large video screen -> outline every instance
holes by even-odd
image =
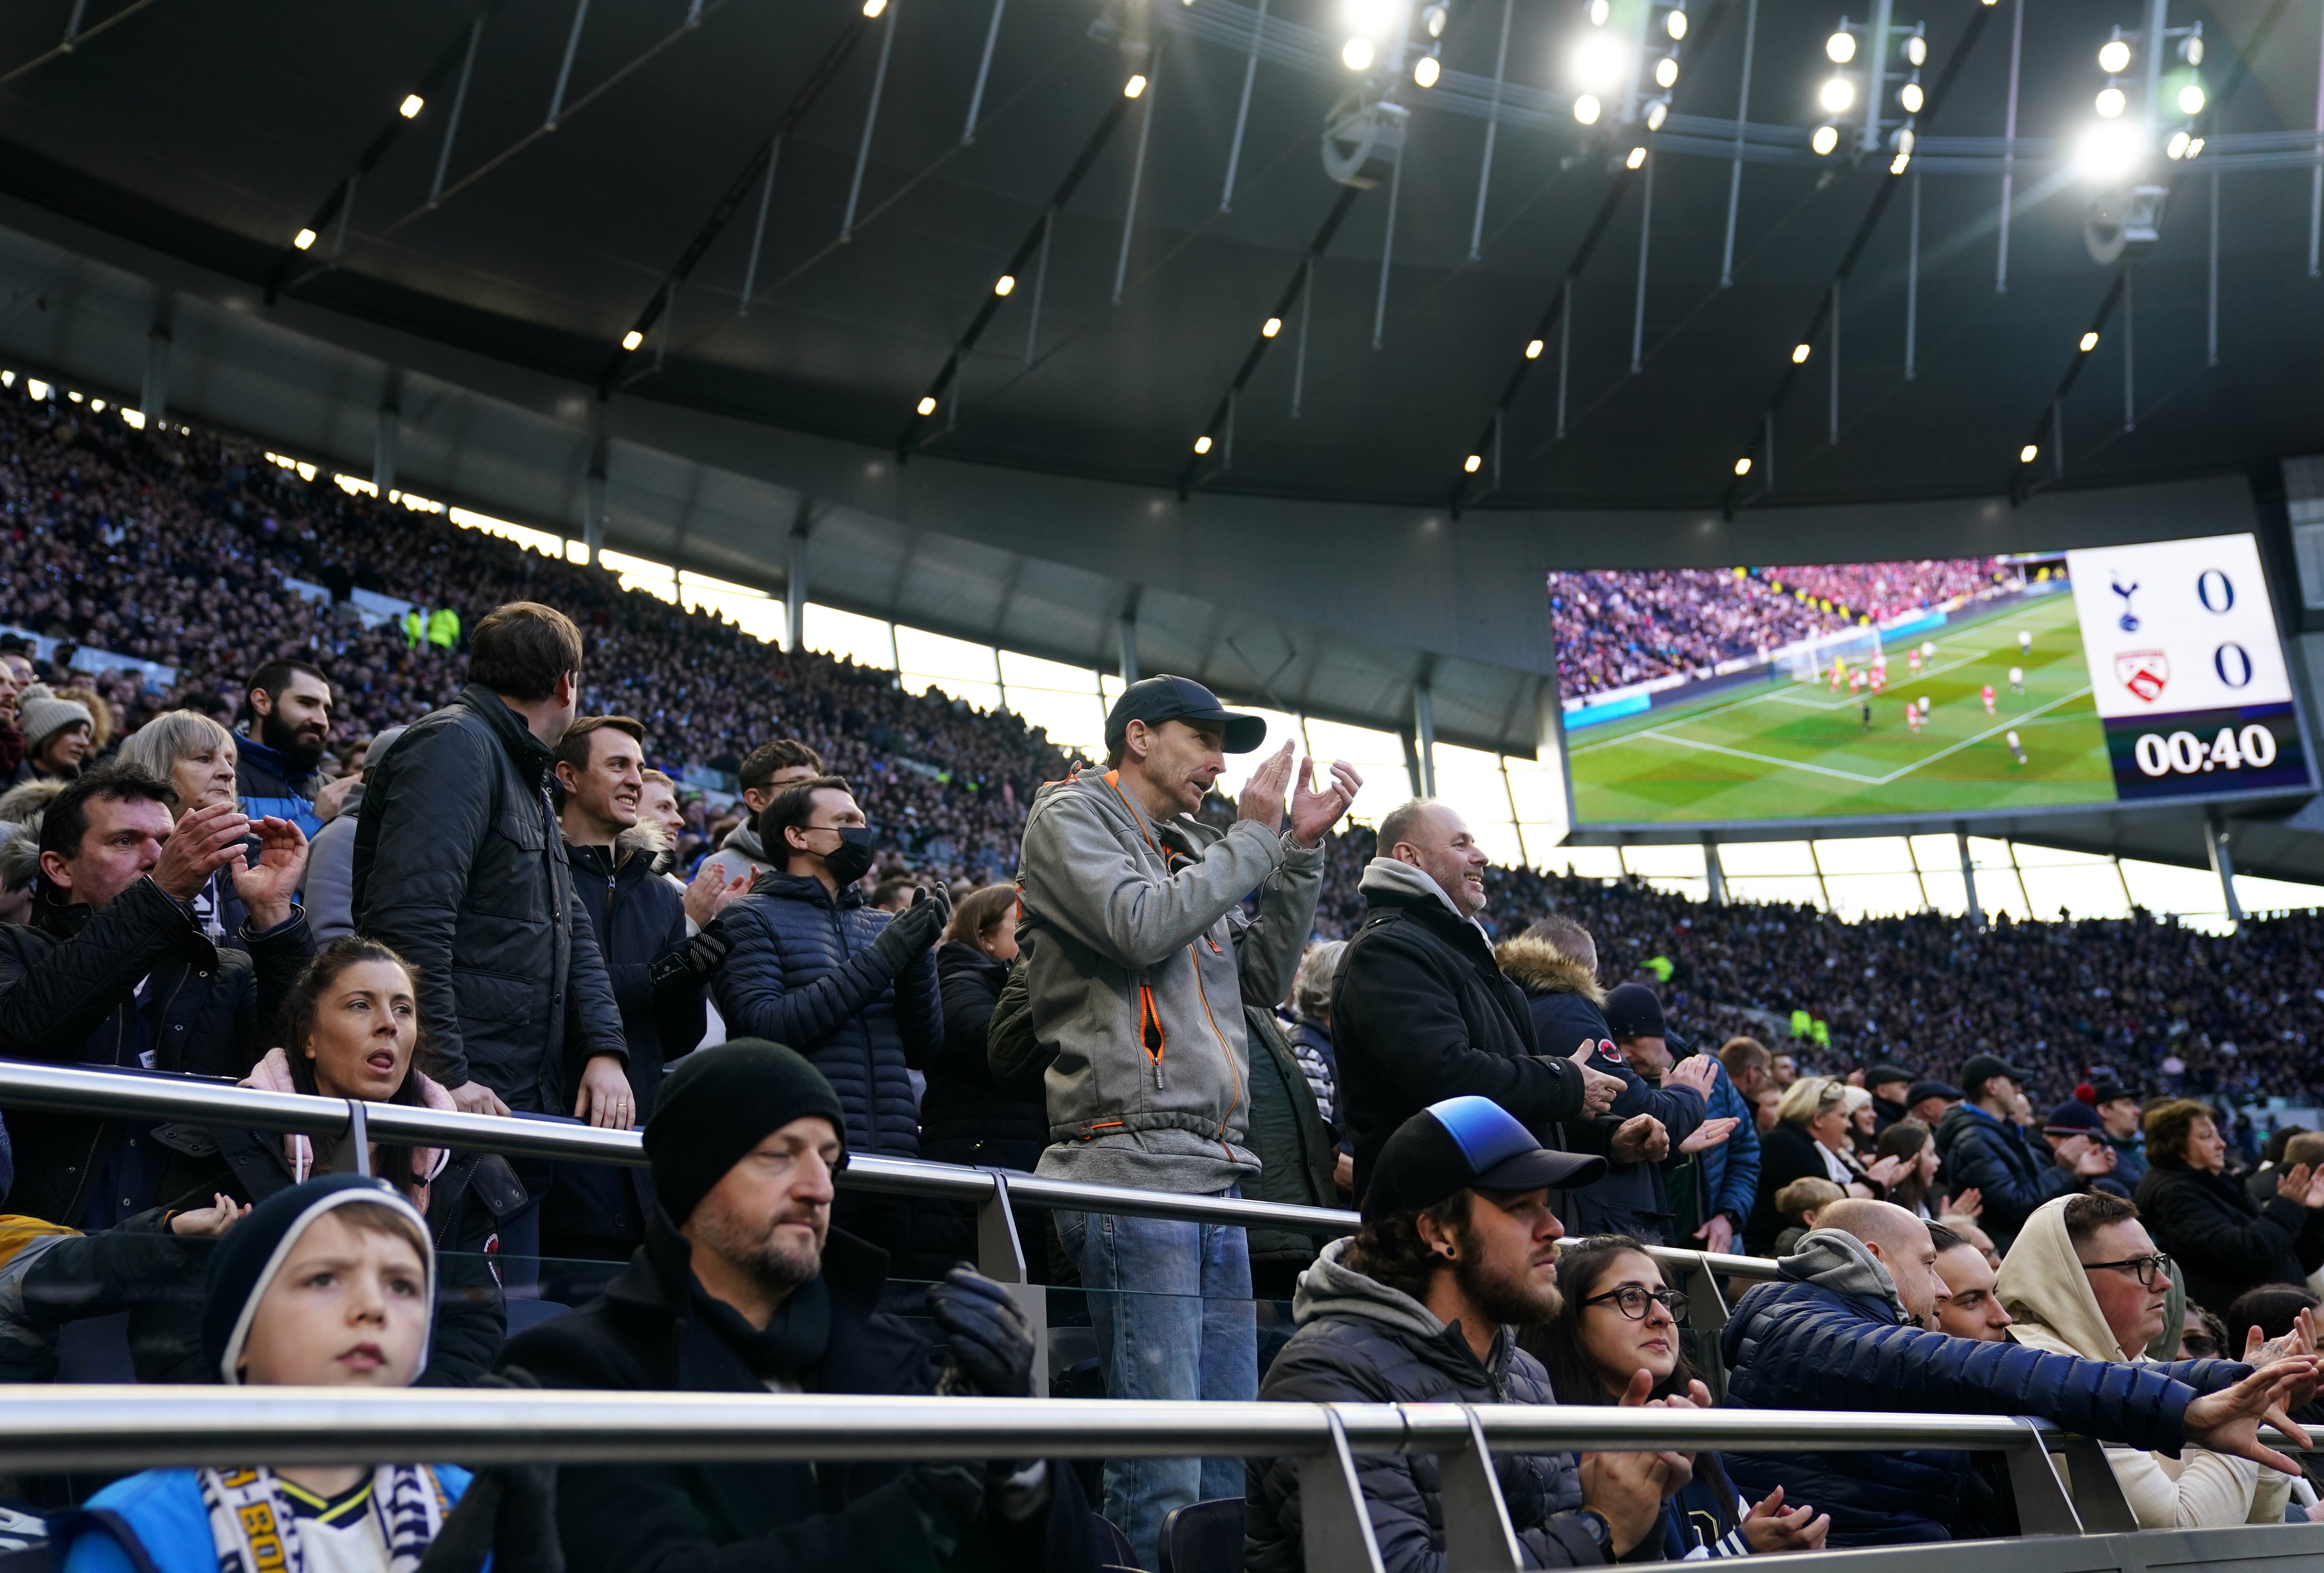
[[[2239,534],[2010,557],[1762,568],[1552,572],[1547,579],[1576,826],[1628,827],[1958,816],[2296,791],[2314,785],[2255,538]]]

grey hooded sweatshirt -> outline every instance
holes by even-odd
[[[1419,1301],[1347,1264],[1351,1239],[1332,1242],[1300,1280],[1293,1310],[1298,1329],[1270,1365],[1260,1397],[1288,1402],[1511,1403],[1554,1404],[1556,1400],[1542,1365],[1517,1346],[1511,1328],[1499,1328],[1488,1357],[1480,1361],[1461,1328],[1445,1324]],[[1607,1559],[1576,1514],[1582,1503],[1578,1460],[1572,1453],[1523,1454],[1499,1450],[1493,1458],[1497,1478],[1526,1568],[1598,1567]],[[1441,1476],[1434,1455],[1360,1455],[1354,1461],[1386,1573],[1445,1573]],[[1299,1573],[1305,1564],[1297,1458],[1253,1461],[1247,1475],[1245,1567],[1249,1573]]]
[[[1041,1176],[1183,1193],[1218,1193],[1261,1167],[1247,1146],[1249,1062],[1242,1004],[1271,1006],[1286,995],[1313,927],[1324,851],[1296,847],[1286,835],[1244,819],[1222,832],[1185,815],[1157,825],[1122,791],[1116,772],[1081,772],[1039,789],[1027,818],[1019,883],[1028,1013],[1044,1056],[1054,1051],[1046,1078],[1051,1143],[1036,1167]],[[1240,904],[1257,890],[1259,916],[1244,923]]]

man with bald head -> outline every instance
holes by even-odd
[[[1949,1293],[1927,1224],[1894,1204],[1849,1198],[1825,1208],[1794,1254],[1779,1259],[1782,1279],[1756,1286],[1739,1300],[1721,1334],[1731,1404],[1737,1407],[2036,1416],[2080,1435],[2174,1455],[2188,1442],[2297,1474],[2291,1460],[2259,1443],[2257,1427],[2264,1421],[2301,1437],[2283,1411],[2310,1400],[2319,1379],[2314,1356],[2261,1370],[2221,1360],[2132,1365],[2043,1353],[2019,1345],[1956,1337],[1927,1328]],[[1788,1499],[1831,1514],[1831,1545],[1863,1546],[1944,1541],[1962,1521],[1964,1495],[1978,1496],[1968,1453],[1918,1449],[1895,1452],[1729,1454],[1725,1458],[1737,1487],[1755,1499],[1781,1484]]]
[[[1421,798],[1398,806],[1382,819],[1377,834],[1377,853],[1360,877],[1370,914],[1344,953],[1331,1004],[1342,1114],[1352,1143],[1356,1195],[1360,1202],[1373,1164],[1389,1136],[1417,1112],[1448,1097],[1472,1095],[1490,1098],[1552,1146],[1558,1123],[1603,1112],[1624,1084],[1575,1062],[1576,1044],[1539,1046],[1526,995],[1501,970],[1477,915],[1488,903],[1482,876],[1490,860],[1458,812],[1443,802]],[[1650,1139],[1644,1129],[1632,1133],[1633,1143]]]

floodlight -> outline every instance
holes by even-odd
[[[2038,446],[2034,444],[2026,444],[2021,449],[2020,458],[2022,463],[2032,463],[2038,456]]]
[[[1818,128],[1812,134],[1811,144],[1813,152],[1820,155],[1828,155],[1833,152],[1838,143],[1838,132],[1836,126],[1826,125]]]
[[[2098,56],[2098,62],[2101,69],[2111,75],[2118,75],[2125,71],[2130,63],[2131,52],[2129,46],[2126,42],[2117,39],[2110,41],[2101,47]]]
[[[1481,456],[1471,453],[1464,460],[1464,472],[1472,474],[1477,472],[1481,467]]]
[[[2182,160],[2186,155],[2193,140],[2184,129],[2173,133],[2166,146],[2166,156],[2172,161]]]
[[[1416,62],[1413,74],[1416,84],[1424,88],[1433,88],[1438,80],[1441,73],[1441,63],[1435,56],[1423,54]]]
[[[1924,92],[1918,83],[1907,82],[1899,89],[1899,105],[1908,115],[1918,115],[1923,110],[1925,101]]]
[[[625,351],[636,351],[641,345],[645,337],[641,330],[633,328],[625,332],[621,341],[622,348]]]
[[[922,396],[916,405],[916,411],[918,415],[925,417],[933,414],[937,407],[937,401],[933,395]]]
[[[2099,342],[2100,337],[2097,331],[2089,330],[2081,335],[2079,343],[2079,347],[2081,352],[2087,353],[2094,349]]]
[[[1609,0],[1591,0],[1587,12],[1589,22],[1594,26],[1604,26],[1609,18],[1610,9]]]
[[[1572,75],[1584,88],[1599,91],[1609,90],[1621,85],[1628,68],[1627,53],[1620,41],[1609,32],[1597,31],[1586,36],[1574,50],[1572,61]]]
[[[1791,357],[1794,365],[1804,364],[1810,357],[1812,347],[1808,343],[1803,342],[1795,345]]]
[[[310,228],[303,227],[299,230],[292,242],[294,248],[303,251],[310,248],[315,243],[318,237],[316,232]]]
[[[1365,70],[1372,65],[1375,56],[1373,45],[1369,39],[1358,37],[1348,40],[1342,51],[1342,63],[1351,70]]]
[[[415,118],[424,107],[425,100],[420,95],[414,93],[405,96],[399,107],[399,113],[403,118],[410,119]]]
[[[1280,332],[1282,326],[1281,318],[1270,316],[1262,325],[1261,333],[1263,338],[1271,339]]]
[[[1836,64],[1848,64],[1854,57],[1857,47],[1854,36],[1842,29],[1832,33],[1826,42],[1825,51],[1830,59]]]
[[[997,278],[992,290],[996,296],[1005,297],[1012,291],[1017,282],[1013,275],[1004,274]]]
[[[1899,175],[1904,172],[1909,164],[1911,155],[1909,152],[1900,151],[1893,157],[1888,171],[1893,175]]]
[[[2204,45],[2200,33],[2191,34],[2182,41],[2180,52],[2190,66],[2200,66],[2204,56]]]
[[[1133,74],[1125,81],[1122,91],[1126,98],[1136,99],[1142,94],[1148,84],[1148,78],[1142,74]]]
[[[2199,84],[2190,83],[2180,89],[2177,98],[2178,106],[2181,113],[2191,116],[2201,112],[2207,100],[2203,88]]]
[[[888,0],[862,0],[862,14],[868,18],[877,18],[884,12]]]
[[[1587,125],[1595,124],[1600,117],[1602,106],[1598,97],[1593,95],[1584,94],[1575,99],[1573,105],[1573,115],[1578,123]]]
[[[1733,468],[1737,477],[1748,476],[1752,467],[1752,460],[1748,456],[1736,459]]]
[[[1825,82],[1819,91],[1818,101],[1826,112],[1836,116],[1847,113],[1853,106],[1855,92],[1854,84],[1844,76],[1836,75]]]
[[[2114,120],[2089,126],[2074,144],[2072,162],[2078,173],[2094,180],[2114,180],[2126,178],[2136,170],[2145,149],[2135,127]]]
[[[1925,37],[1919,34],[1908,35],[1904,42],[1903,51],[1906,62],[1916,69],[1925,64],[1928,53]]]
[[[1626,161],[1627,167],[1630,170],[1635,171],[1642,167],[1646,159],[1646,151],[1642,145],[1630,150]]]
[[[1541,355],[1545,347],[1545,341],[1539,338],[1534,338],[1528,342],[1524,352],[1526,359],[1537,359]]]
[[[1655,64],[1654,74],[1655,81],[1658,87],[1667,89],[1674,87],[1678,78],[1679,67],[1675,58],[1665,57]]]
[[[1425,30],[1431,39],[1443,36],[1448,19],[1446,5],[1438,4],[1428,6],[1423,14]]]
[[[1211,450],[1212,440],[1209,435],[1204,434],[1197,437],[1193,446],[1195,455],[1205,455]]]
[[[1646,123],[1649,132],[1659,131],[1666,121],[1669,111],[1668,100],[1657,98],[1648,106],[1646,116]]]
[[[2126,107],[2126,95],[2118,88],[2109,87],[2100,90],[2095,99],[2095,107],[2098,114],[2106,119],[2114,119],[2123,116]]]

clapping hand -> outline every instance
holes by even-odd
[[[1343,761],[1333,761],[1322,790],[1314,787],[1317,763],[1311,758],[1302,760],[1293,779],[1289,819],[1293,843],[1303,848],[1313,848],[1352,803],[1362,783],[1360,774]]]
[[[2078,1135],[2061,1142],[2054,1150],[2058,1166],[2070,1170],[2078,1178],[2091,1179],[2108,1173],[2116,1167],[2116,1155],[2113,1149],[2092,1137]]]
[[[232,801],[189,810],[177,820],[149,874],[163,892],[180,902],[189,902],[201,892],[214,873],[242,856],[242,843],[252,823]]]
[[[1237,819],[1252,821],[1271,833],[1280,830],[1285,818],[1286,793],[1289,784],[1294,750],[1293,745],[1286,741],[1279,750],[1259,764],[1241,789],[1237,804]]]
[[[1660,1161],[1668,1156],[1670,1144],[1666,1128],[1652,1115],[1640,1115],[1624,1122],[1615,1132],[1610,1143],[1610,1158],[1617,1162]]]
[[[1909,1161],[1896,1154],[1878,1159],[1866,1169],[1866,1176],[1872,1182],[1884,1188],[1893,1183],[1906,1169]]]
[[[1779,1485],[1765,1498],[1752,1505],[1740,1527],[1754,1554],[1803,1550],[1822,1550],[1830,1526],[1829,1514],[1817,1515],[1810,1504],[1787,1512],[1781,1510],[1785,1490]]]
[[[1705,1121],[1680,1143],[1679,1152],[1687,1154],[1697,1153],[1722,1144],[1730,1137],[1740,1123],[1738,1118],[1727,1116]]]
[[[1582,1115],[1589,1116],[1606,1113],[1628,1085],[1621,1078],[1596,1070],[1587,1063],[1598,1047],[1598,1041],[1585,1039],[1569,1058],[1580,1069],[1583,1084],[1583,1102]]]
[[[249,921],[253,931],[263,931],[288,921],[309,860],[309,844],[303,831],[292,822],[272,816],[246,823],[256,830],[260,842],[258,861],[254,865],[241,858],[239,844],[230,849],[235,854],[226,863],[236,893],[249,911]]]
[[[731,903],[752,892],[758,872],[755,867],[739,878],[730,879],[722,865],[706,864],[686,888],[683,905],[686,917],[692,921],[697,930],[707,928],[713,920]]]
[[[2290,1331],[2276,1339],[2264,1339],[2262,1328],[2255,1326],[2248,1329],[2244,1362],[2255,1367],[2265,1367],[2286,1360],[2314,1356],[2318,1353],[2315,1312],[2304,1307],[2298,1314]],[[2318,1375],[2324,1375],[2324,1369],[2296,1383],[2283,1400],[2286,1409],[2301,1409],[2313,1400]]]
[[[1950,1198],[1945,1211],[1950,1214],[1975,1220],[1982,1216],[1981,1190],[1976,1187],[1968,1187],[1954,1194]]]
[[[2278,1179],[2276,1195],[2309,1208],[2324,1208],[2324,1166],[2312,1168],[2305,1164],[2294,1164]]]
[[[1715,1085],[1717,1071],[1717,1063],[1707,1056],[1697,1054],[1682,1060],[1663,1077],[1662,1085],[1665,1089],[1682,1088],[1693,1091],[1707,1102]]]

